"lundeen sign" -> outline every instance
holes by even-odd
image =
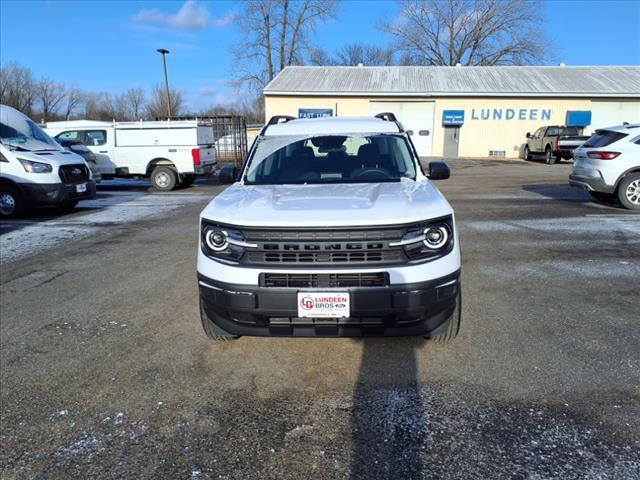
[[[477,109],[473,108],[471,111],[471,120],[551,120],[552,109],[523,108],[517,109],[515,108]]]

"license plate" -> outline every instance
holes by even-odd
[[[87,184],[80,184],[76,185],[76,191],[77,193],[81,193],[86,192],[87,188]]]
[[[304,317],[317,318],[338,318],[349,317],[350,313],[350,296],[348,292],[298,292],[298,316],[302,318]]]

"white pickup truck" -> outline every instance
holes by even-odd
[[[443,162],[431,162],[424,172],[410,136],[391,112],[372,118],[348,118],[296,119],[274,116],[255,141],[242,170],[227,165],[220,170],[220,182],[233,184],[216,198],[201,212],[197,269],[199,278],[201,319],[205,332],[212,340],[229,340],[244,335],[271,336],[422,336],[446,343],[456,336],[460,326],[461,296],[459,278],[461,265],[459,242],[452,208],[432,181],[449,178],[449,168]]]
[[[217,161],[215,151],[213,130],[211,125],[197,121],[170,121],[126,122],[114,123],[84,120],[49,122],[46,126],[47,133],[58,140],[79,140],[94,152],[103,178],[122,177],[136,178],[149,177],[156,191],[170,191],[177,187],[190,185],[198,175],[208,175],[214,172]]]

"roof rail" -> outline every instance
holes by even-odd
[[[381,112],[383,113],[376,114],[375,117],[383,120],[388,121],[397,122],[397,119],[394,113],[390,112]]]
[[[268,125],[275,125],[280,123],[284,123],[293,120],[295,120],[295,117],[286,115],[276,115],[271,117],[267,124]]]

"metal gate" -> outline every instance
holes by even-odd
[[[245,117],[232,115],[227,116],[179,117],[171,117],[171,120],[196,120],[201,124],[210,125],[213,130],[214,146],[216,150],[218,169],[224,166],[229,165],[240,167],[243,163],[247,155],[248,147],[246,125],[246,121]],[[159,118],[155,120],[166,120],[166,118]]]

